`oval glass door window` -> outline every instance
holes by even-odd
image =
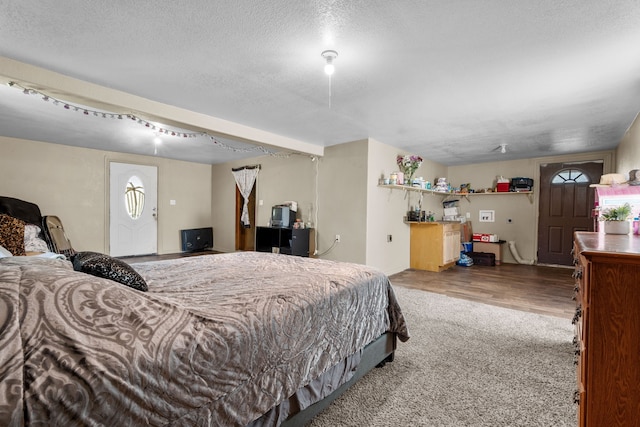
[[[136,221],[141,216],[144,209],[145,196],[143,183],[140,178],[134,175],[128,181],[125,190],[125,204],[129,217]]]

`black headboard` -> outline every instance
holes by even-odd
[[[18,199],[9,197],[0,196],[0,212],[22,220],[28,223],[42,227],[42,217],[38,205]]]

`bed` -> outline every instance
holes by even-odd
[[[408,340],[407,326],[386,275],[362,265],[265,253],[239,252],[134,264],[129,268],[145,283],[147,291],[128,286],[125,280],[106,278],[104,272],[84,271],[73,260],[23,256],[0,257],[0,425],[100,425],[279,426],[302,425],[373,366],[392,360],[397,340]],[[117,266],[124,263],[111,259]]]

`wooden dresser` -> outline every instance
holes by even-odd
[[[574,318],[575,329],[576,361],[578,387],[576,393],[578,409],[579,426],[640,426],[640,237],[632,235],[606,235],[602,233],[576,232],[574,242],[574,255],[576,287],[576,314]]]
[[[453,266],[460,256],[460,222],[410,222],[410,268],[438,272]]]

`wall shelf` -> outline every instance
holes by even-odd
[[[470,198],[482,196],[503,196],[524,195],[528,196],[530,203],[533,203],[533,191],[509,192],[496,192],[474,193],[463,193],[441,192],[430,189],[426,189],[402,185],[391,185],[379,184],[378,187],[385,188],[392,190],[404,190],[405,192],[412,191],[422,193],[427,193],[442,196],[446,199],[450,197],[462,197],[470,202]]]

